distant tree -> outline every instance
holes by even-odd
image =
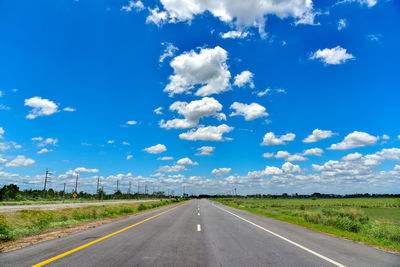
[[[0,201],[10,199],[16,199],[17,195],[18,191],[19,193],[19,188],[17,185],[11,184],[10,185],[6,185],[1,189],[0,190]]]

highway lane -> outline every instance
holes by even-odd
[[[115,232],[128,226],[133,226],[123,231],[50,262],[47,266],[214,266],[400,266],[400,255],[380,250],[321,233],[228,207],[206,200],[194,200],[181,204],[162,208],[78,233],[62,238],[41,243],[0,255],[0,266],[30,266],[44,261]]]

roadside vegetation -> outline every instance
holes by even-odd
[[[84,222],[88,222],[98,220],[132,214],[149,209],[155,208],[183,201],[184,199],[175,198],[173,199],[156,201],[141,203],[133,203],[109,205],[83,207],[81,208],[68,208],[53,210],[24,210],[8,213],[0,214],[0,252],[1,250],[1,243],[6,241],[15,240],[22,237],[38,234],[52,229],[65,227]]]
[[[370,198],[328,199],[317,199],[316,197],[307,199],[276,199],[268,198],[264,199],[246,198],[221,198],[215,199],[223,204],[269,217],[299,225],[350,239],[356,241],[395,251],[400,252],[400,198]]]

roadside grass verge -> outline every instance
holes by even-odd
[[[76,199],[78,200],[71,199],[67,199],[63,202],[62,200],[36,200],[16,201],[0,201],[0,206],[4,206],[25,205],[34,205],[53,204],[64,204],[83,203],[89,203],[98,202],[101,200],[95,199]],[[142,198],[140,199],[122,199],[104,200],[101,202],[107,203],[111,202],[128,201],[149,200],[155,200],[157,199],[146,198]]]
[[[54,210],[24,210],[8,213],[0,214],[0,248],[2,242],[5,242],[28,236],[39,234],[52,229],[65,227],[84,222],[87,222],[126,215],[138,213],[138,212],[163,206],[183,201],[180,199],[171,199],[169,200],[157,200],[150,202],[118,204],[112,205],[92,206],[77,208],[65,208]]]
[[[389,250],[400,252],[400,201],[397,199],[327,199],[320,200],[302,199],[214,199],[222,204],[261,215],[320,231]]]

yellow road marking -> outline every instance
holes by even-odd
[[[155,218],[161,215],[173,210],[184,204],[181,204],[177,206],[155,215],[139,222],[129,226],[110,234],[83,245],[71,250],[44,261],[34,265],[31,267],[36,267],[43,266],[58,259],[62,258],[73,253],[83,249],[94,244],[113,236],[145,222]]]

